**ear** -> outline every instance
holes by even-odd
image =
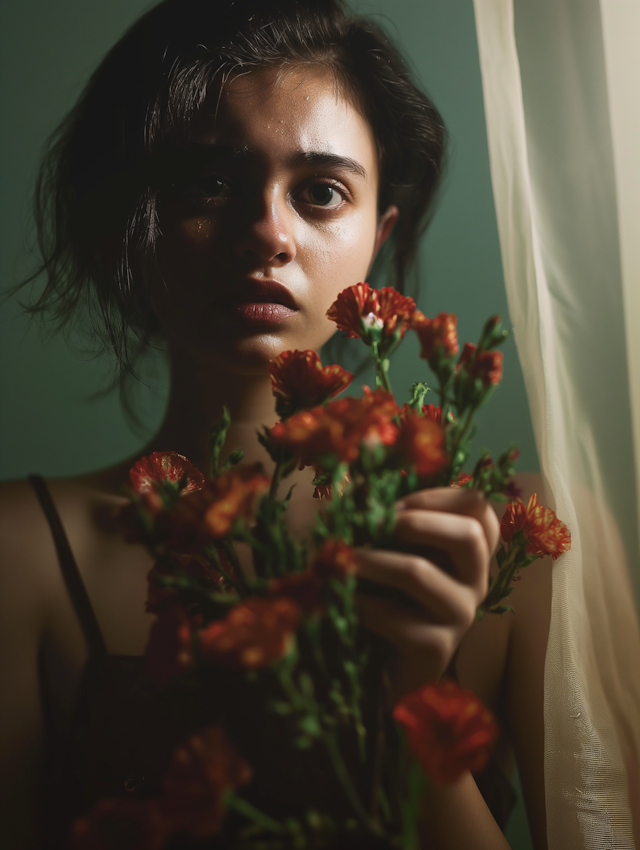
[[[370,272],[378,252],[391,233],[394,226],[399,216],[399,208],[393,205],[388,207],[386,211],[380,216],[377,227],[373,251],[367,275]]]

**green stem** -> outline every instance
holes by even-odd
[[[262,812],[242,797],[237,796],[232,793],[227,793],[224,798],[225,808],[233,809],[258,825],[269,831],[281,834],[285,831],[281,824]]]
[[[517,568],[517,557],[521,550],[520,546],[514,546],[500,568],[498,575],[490,590],[480,606],[478,610],[483,613],[491,613],[494,606],[498,605],[505,596],[514,574]]]
[[[247,580],[232,541],[227,539],[222,539],[222,547],[226,555],[227,555],[238,578],[239,588],[239,592],[244,595],[249,595],[250,592]]]
[[[285,465],[282,458],[282,451],[280,451],[271,481],[269,492],[269,498],[273,500],[277,500],[277,495],[278,489],[283,477],[284,467]]]
[[[380,358],[376,356],[375,359],[376,369],[376,373],[378,385],[386,391],[392,394],[393,393],[388,373],[390,360],[386,357]]]
[[[332,732],[321,731],[322,740],[326,747],[333,767],[337,777],[359,821],[365,830],[379,837],[383,836],[382,832],[378,826],[370,817],[359,798],[346,768]],[[305,698],[295,685],[288,670],[280,667],[278,671],[279,680],[287,696],[295,708],[302,708],[312,712],[317,716],[317,706]]]
[[[222,567],[221,562],[215,547],[208,547],[207,555],[214,563],[214,567],[227,582],[237,590],[240,595],[242,595],[246,592],[246,588],[241,582],[234,579],[230,573],[229,573]]]
[[[333,733],[323,732],[323,741],[325,745],[337,778],[361,826],[369,833],[379,838],[384,837],[384,833],[378,825],[370,817],[359,798],[343,761]]]
[[[473,421],[473,418],[476,411],[474,407],[466,413],[466,420],[463,425],[459,435],[451,452],[451,458],[454,463],[464,439]]]

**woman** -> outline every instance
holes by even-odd
[[[107,56],[55,139],[39,185],[38,206],[48,287],[36,307],[67,322],[80,306],[91,307],[95,330],[119,360],[123,376],[133,368],[137,347],[165,339],[173,375],[169,405],[160,430],[142,453],[171,448],[207,468],[207,429],[227,403],[233,418],[226,449],[244,447],[246,461],[270,462],[254,437],[258,426],[275,418],[267,362],[285,349],[320,348],[334,332],[325,312],[342,288],[367,278],[380,251],[390,254],[397,287],[402,286],[440,174],[444,132],[435,108],[410,82],[394,49],[371,22],[348,20],[335,0],[232,3],[228,0],[166,0],[141,19]],[[27,848],[60,841],[70,817],[95,801],[87,789],[118,787],[119,793],[136,793],[132,776],[104,777],[98,763],[110,741],[97,741],[96,759],[68,771],[70,743],[45,757],[44,742],[76,741],[122,684],[122,666],[143,652],[151,620],[144,612],[149,555],[122,540],[111,520],[133,459],[91,475],[42,483],[17,482],[2,488],[2,560],[0,616],[12,639],[0,648],[7,674],[2,722],[4,844]],[[546,847],[542,769],[542,676],[548,619],[548,567],[541,565],[521,582],[513,596],[519,617],[471,624],[486,587],[490,556],[497,543],[497,520],[491,508],[469,491],[437,490],[413,495],[397,514],[398,551],[359,551],[359,574],[372,581],[401,588],[419,603],[419,610],[361,595],[360,620],[394,646],[393,682],[399,694],[439,677],[450,663],[462,684],[474,689],[508,727],[518,757],[537,850]],[[507,845],[472,776],[466,774],[457,784],[433,793],[429,823],[430,838],[441,847],[498,848]],[[308,471],[302,471],[289,519],[293,531],[303,537],[315,510]],[[497,816],[506,794],[495,774],[477,778]],[[62,822],[54,825],[55,812],[44,816],[43,786],[52,769],[60,794],[55,799]],[[451,577],[429,561],[426,552],[435,546],[455,565]],[[117,668],[115,680],[83,676],[83,671]],[[126,710],[106,724],[126,738]],[[505,737],[495,758],[507,770],[511,752]]]

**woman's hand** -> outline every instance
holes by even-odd
[[[357,548],[358,575],[371,582],[399,590],[408,597],[408,604],[362,593],[358,594],[359,617],[364,626],[388,640],[396,650],[391,672],[393,689],[397,697],[439,677],[445,670],[462,638],[474,621],[476,609],[486,595],[490,561],[499,540],[499,524],[495,513],[484,497],[476,491],[467,489],[437,488],[415,493],[398,503],[395,535],[398,551]]]

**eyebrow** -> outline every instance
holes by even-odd
[[[293,156],[290,161],[291,167],[299,167],[305,165],[321,168],[335,168],[352,173],[367,181],[367,173],[364,167],[358,162],[352,158],[324,151],[301,151]],[[234,159],[251,158],[251,153],[247,146],[220,145],[215,143],[203,143],[199,142],[192,145],[192,150],[198,158],[205,160],[226,158]]]
[[[363,180],[367,180],[367,173],[363,166],[355,160],[351,158],[327,152],[311,151],[306,151],[298,153],[292,161],[293,166],[306,165],[304,164],[321,167],[336,168],[348,171],[360,176]]]

